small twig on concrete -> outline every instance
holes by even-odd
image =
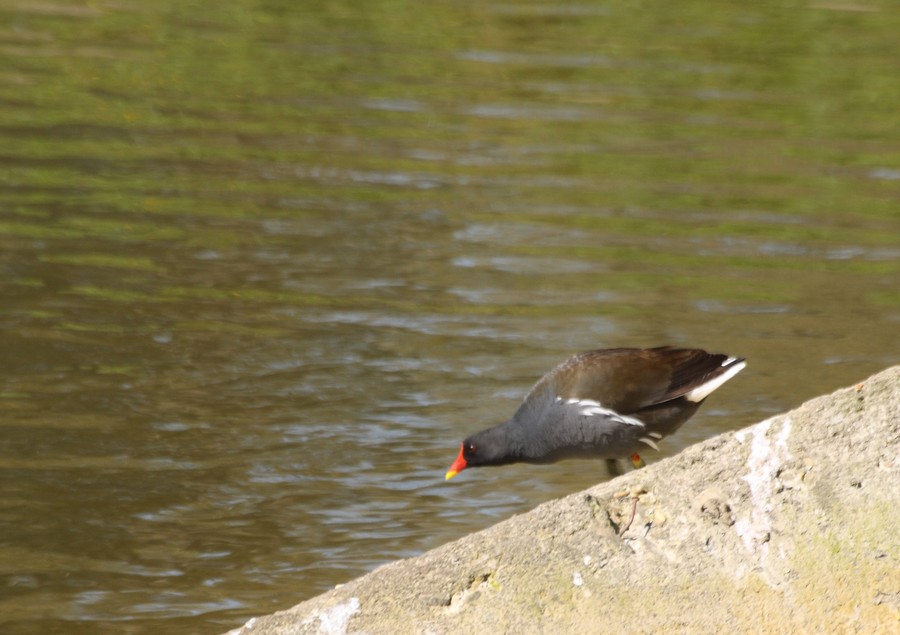
[[[636,510],[638,502],[638,496],[634,496],[632,508],[629,520],[628,521],[619,533],[620,536],[624,534],[631,526],[634,520],[636,514]]]

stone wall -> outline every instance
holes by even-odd
[[[415,558],[391,563],[336,589],[275,614],[254,619],[231,633],[265,635],[310,633],[425,634],[491,633],[848,632],[900,632],[900,365],[867,380],[740,431],[714,437],[671,458],[537,508]]]

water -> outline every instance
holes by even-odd
[[[575,351],[606,346],[687,345],[749,357],[749,365],[662,448],[662,457],[719,432],[739,428],[878,371],[900,360],[900,157],[898,146],[897,14],[888,5],[647,3],[449,3],[424,7],[395,3],[197,2],[186,3],[2,3],[0,26],[0,298],[0,623],[8,633],[218,632],[304,599],[396,558],[413,555],[608,477],[602,465],[580,462],[466,471],[448,484],[442,479],[464,435],[506,418],[539,375]]]

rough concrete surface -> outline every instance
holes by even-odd
[[[896,365],[855,386],[811,400],[800,407],[734,433],[726,433],[689,448],[679,455],[537,508],[414,558],[395,562],[290,609],[254,619],[231,633],[243,635],[331,634],[584,633],[761,632],[784,633],[899,633],[900,625],[900,367]]]

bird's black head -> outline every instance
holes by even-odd
[[[451,466],[445,477],[447,481],[467,467],[492,466],[516,462],[519,458],[510,443],[508,425],[503,424],[477,433],[468,437],[462,442],[460,452],[457,458]]]

